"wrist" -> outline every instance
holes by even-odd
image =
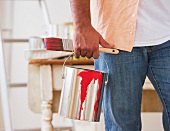
[[[92,27],[91,22],[85,22],[81,23],[74,23],[74,29],[77,30],[83,30],[88,29],[86,30],[92,29]]]
[[[81,28],[93,26],[91,25],[91,21],[90,18],[85,18],[87,19],[74,19],[73,23],[75,28]]]

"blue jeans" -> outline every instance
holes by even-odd
[[[141,131],[141,107],[142,89],[146,76],[148,76],[156,91],[161,101],[163,109],[163,125],[165,131],[170,131],[170,41],[168,41],[159,45],[149,47],[134,47],[132,52],[128,52],[120,51],[119,55],[114,55],[103,53],[100,54],[107,62],[109,69],[109,80],[107,85],[104,91],[103,101],[103,105],[105,122],[105,127],[106,131]],[[105,62],[99,57],[99,59],[95,60],[95,69],[106,72],[107,70]]]

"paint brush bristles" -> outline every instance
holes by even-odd
[[[46,48],[48,50],[61,51],[65,50],[63,48],[63,44],[62,39],[58,38],[45,38]]]

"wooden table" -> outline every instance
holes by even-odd
[[[53,131],[52,121],[52,117],[53,113],[57,113],[58,111],[61,90],[62,88],[62,84],[61,73],[64,60],[50,59],[52,60],[31,60],[29,61],[28,70],[28,100],[29,106],[32,111],[36,113],[42,113],[42,117],[41,128],[42,131]],[[66,65],[69,66],[88,68],[92,69],[93,67],[93,60],[67,60]]]
[[[32,111],[36,113],[42,113],[42,125],[41,127],[42,131],[53,131],[53,127],[51,122],[53,113],[57,113],[59,105],[61,89],[62,89],[62,84],[61,73],[64,60],[56,60],[53,59],[49,60],[31,60],[29,61],[28,72],[28,98],[29,106]],[[162,111],[160,102],[156,94],[156,93],[148,79],[146,79],[144,86],[141,111],[146,112],[158,112]],[[93,60],[67,60],[66,65],[77,67],[77,66],[85,68],[89,68],[92,69],[93,67]]]

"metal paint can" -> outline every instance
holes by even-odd
[[[33,36],[29,38],[29,49],[32,50],[40,50],[45,49],[45,44],[43,38],[34,36]]]
[[[100,120],[101,109],[102,103],[103,94],[105,85],[107,84],[108,78],[108,73],[98,71],[94,70],[80,68],[70,67],[65,67],[64,65],[64,79],[62,91],[60,99],[59,112],[60,116],[72,119],[87,121],[94,122],[99,122]]]

